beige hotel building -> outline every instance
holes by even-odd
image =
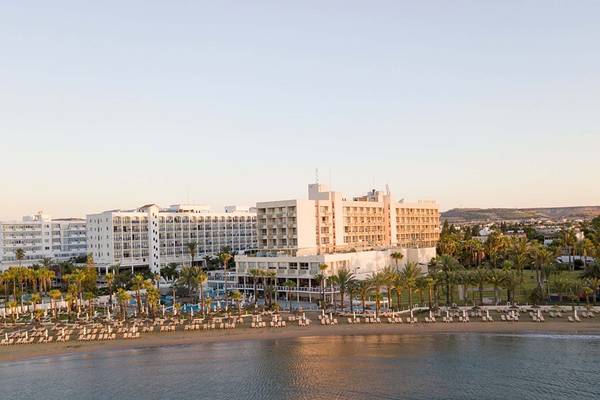
[[[250,272],[253,268],[276,272],[280,292],[286,291],[282,284],[287,280],[297,281],[297,293],[310,298],[319,294],[312,278],[319,273],[320,264],[328,264],[326,275],[333,275],[341,268],[348,268],[360,279],[395,263],[391,256],[395,251],[405,254],[400,266],[409,261],[417,262],[423,269],[434,256],[440,230],[439,206],[433,201],[421,201],[410,203],[395,200],[389,192],[372,191],[363,196],[347,199],[341,193],[330,191],[322,184],[310,184],[308,188],[308,199],[261,202],[256,205],[257,251],[235,257],[238,288],[248,293],[252,292]]]

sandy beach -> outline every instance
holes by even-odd
[[[543,323],[529,322],[486,322],[417,324],[413,325],[403,324],[369,324],[353,325],[345,324],[330,326],[312,325],[308,327],[289,326],[285,328],[276,328],[254,329],[244,327],[228,330],[188,331],[178,331],[170,333],[148,333],[135,340],[121,340],[98,342],[74,342],[5,346],[0,348],[0,363],[69,354],[134,349],[221,342],[276,339],[285,339],[307,337],[361,335],[387,335],[394,334],[409,335],[459,333],[545,333],[568,334],[600,334],[600,321],[596,320],[583,321],[579,323],[571,323],[565,321],[548,321]]]

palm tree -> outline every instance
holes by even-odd
[[[36,292],[31,295],[31,301],[33,308],[33,312],[35,313],[37,305],[37,304],[41,302],[41,298],[40,294]]]
[[[91,319],[93,317],[93,313],[94,307],[93,308],[95,296],[94,295],[92,292],[85,292],[84,295],[84,300],[86,300],[88,305],[88,314]]]
[[[359,296],[361,300],[362,309],[362,313],[364,314],[366,310],[365,304],[368,297],[372,289],[369,281],[368,280],[364,280],[359,282],[358,286],[358,290]]]
[[[108,286],[109,292],[109,305],[112,306],[113,302],[113,286],[115,275],[113,272],[110,272],[106,274],[106,281]]]
[[[21,248],[17,248],[15,251],[15,257],[19,264],[19,267],[21,267],[22,263],[22,261],[25,257],[25,251]]]
[[[241,304],[243,297],[243,295],[238,291],[236,290],[231,293],[231,300],[237,304],[238,315],[241,315]]]
[[[328,265],[323,263],[319,265],[320,275],[321,273],[322,277],[320,280],[321,290],[321,295],[322,309],[325,309],[325,303],[326,305],[325,296],[325,286],[327,278],[326,271],[328,269]]]
[[[386,294],[388,305],[388,311],[392,309],[392,298],[391,294],[396,279],[397,273],[396,269],[390,267],[386,267],[382,272],[382,277],[384,281],[384,285],[386,290]]]
[[[395,273],[391,276],[391,277],[393,284],[392,284],[395,291],[397,304],[396,306],[399,311],[401,307],[401,298],[402,292],[405,286],[404,277],[399,271]]]
[[[413,262],[410,262],[406,264],[405,268],[402,272],[403,281],[405,286],[408,291],[409,309],[412,310],[412,296],[413,292],[416,287],[416,282],[420,272],[417,264]]]
[[[393,252],[390,256],[394,261],[396,270],[398,270],[399,266],[399,262],[403,259],[404,255],[400,252]]]
[[[446,304],[449,305],[451,304],[451,295],[453,287],[452,287],[454,280],[453,272],[454,272],[460,269],[460,266],[458,262],[453,256],[443,255],[436,258],[436,266],[440,271],[442,275],[446,288]]]
[[[324,287],[323,282],[324,282],[326,278],[322,273],[318,273],[313,276],[313,280],[319,285],[320,296],[319,305],[323,310],[324,308],[324,303],[325,305],[324,296]]]
[[[253,298],[254,307],[256,310],[257,300],[257,281],[262,275],[262,270],[261,270],[257,268],[254,268],[249,270],[249,274],[252,278],[253,284],[253,294],[254,300]]]
[[[140,317],[141,316],[142,310],[142,305],[141,290],[145,288],[145,279],[143,275],[138,273],[134,277],[132,288],[135,292],[136,301],[137,309],[137,313]]]
[[[503,271],[502,282],[503,287],[507,290],[507,301],[513,303],[514,301],[514,297],[517,285],[519,281],[519,273],[516,271],[508,269]]]
[[[286,288],[286,299],[288,303],[290,313],[292,310],[292,303],[290,300],[290,291],[295,288],[297,286],[295,281],[290,280],[286,280],[284,284],[284,285]]]
[[[191,266],[195,265],[194,264],[194,260],[197,253],[197,243],[195,242],[190,242],[186,244],[186,248],[191,259]]]
[[[221,262],[223,266],[224,286],[224,294],[225,308],[229,307],[228,306],[227,277],[227,270],[229,261],[231,260],[233,256],[228,252],[224,251],[220,253],[219,254],[219,259]]]
[[[473,281],[477,284],[478,288],[479,296],[479,304],[483,306],[483,292],[485,283],[488,282],[489,270],[482,267],[480,267],[472,271],[473,277]]]
[[[332,278],[335,283],[338,287],[340,292],[341,308],[342,313],[344,309],[344,295],[347,290],[349,285],[354,281],[354,274],[349,271],[349,270],[345,268],[341,268]],[[335,307],[335,301],[334,304]]]
[[[181,269],[178,283],[182,286],[187,287],[188,291],[188,296],[191,296],[192,290],[197,288],[198,284],[197,277],[199,272],[197,268],[192,266],[185,266]]]
[[[350,313],[354,313],[354,309],[353,302],[355,297],[355,293],[359,290],[359,281],[355,279],[348,283],[348,293],[350,305]]]
[[[488,282],[492,284],[494,288],[494,297],[495,305],[497,305],[499,301],[498,290],[498,286],[502,285],[503,277],[501,270],[497,269],[493,269],[489,270],[488,277]]]
[[[202,312],[204,315],[204,286],[208,280],[208,276],[206,272],[202,270],[199,270],[196,279],[198,286],[201,308],[202,308]]]
[[[368,278],[370,285],[373,289],[376,301],[376,317],[379,317],[380,304],[381,300],[381,291],[382,287],[386,285],[386,277],[380,272],[374,273]]]
[[[592,277],[594,278],[589,278],[585,281],[587,282],[587,286],[592,289],[593,303],[595,306],[597,303],[597,299],[598,291],[600,287],[600,278],[598,278]]]
[[[62,296],[62,295],[61,291],[57,289],[52,289],[49,294],[51,299],[51,308],[53,315],[53,316],[56,320],[57,315],[56,312],[56,303]]]
[[[159,306],[160,302],[160,290],[154,286],[151,280],[146,280],[145,284],[146,294],[146,300],[149,310],[149,311],[153,318],[156,316],[156,312]]]
[[[432,304],[433,292],[434,288],[436,285],[436,280],[434,276],[430,275],[425,278],[425,282],[428,290],[428,301],[429,309],[431,310],[433,309]]]
[[[130,294],[128,292],[121,288],[119,288],[116,295],[120,308],[122,320],[127,318],[127,306],[131,298]]]

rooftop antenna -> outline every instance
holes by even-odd
[[[317,167],[315,170],[315,181],[317,185],[319,182],[319,171]]]
[[[390,194],[389,184],[386,184],[386,190],[388,197]]]

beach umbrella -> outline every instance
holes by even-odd
[[[162,308],[162,315],[164,318],[165,314],[165,306],[163,303]]]
[[[353,312],[353,319],[356,319],[356,315],[354,311]]]
[[[108,329],[108,333],[112,333],[112,328],[109,324]]]
[[[433,313],[430,309],[429,314],[429,318],[432,319],[433,319]]]
[[[321,311],[322,311],[322,316],[325,316],[325,312],[323,308]]]
[[[83,334],[86,335],[87,334],[87,330],[85,326],[83,328]]]
[[[410,317],[412,321],[413,318],[413,311],[411,307],[410,312]]]
[[[489,309],[486,309],[486,316],[489,320],[490,317],[489,313]]]
[[[5,333],[5,340],[9,341],[8,340],[8,333]]]
[[[538,309],[538,313],[537,314],[539,319],[543,318],[542,317],[541,313],[541,309]]]
[[[61,330],[61,335],[64,336],[65,334],[65,330],[63,327]]]
[[[30,315],[32,321],[34,317],[33,312],[32,310],[30,314]]]
[[[44,309],[44,314],[43,315],[45,319],[47,316],[47,309]]]
[[[574,317],[577,318],[578,317],[577,313],[577,309],[574,309]]]
[[[110,320],[111,318],[111,316],[110,309],[107,309],[107,319]]]
[[[48,338],[48,329],[46,329],[45,332],[45,337]]]
[[[195,317],[194,316],[194,311],[193,307],[191,307],[190,312],[191,318]]]
[[[25,331],[25,338],[28,339],[28,331]]]
[[[305,314],[304,312],[302,315],[303,320],[304,319],[306,319]]]
[[[449,319],[450,315],[449,316],[449,311],[450,310],[446,309],[446,318]]]

